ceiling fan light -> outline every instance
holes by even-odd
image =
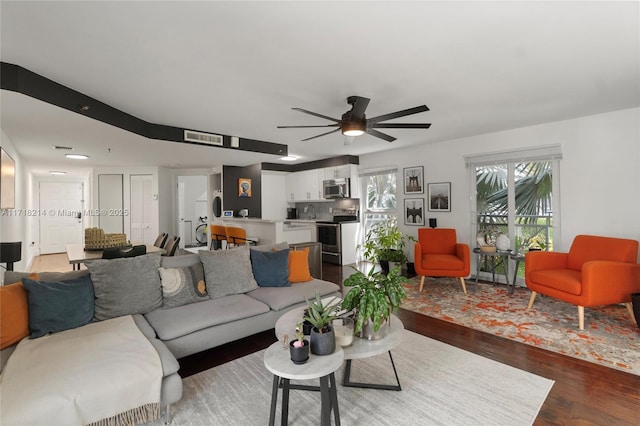
[[[365,133],[365,127],[363,123],[355,122],[344,122],[342,126],[342,131],[343,135],[348,136],[359,136]]]

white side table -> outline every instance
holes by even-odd
[[[344,359],[344,353],[341,347],[337,347],[333,354],[321,356],[310,354],[309,360],[304,364],[295,364],[291,361],[288,345],[284,349],[281,342],[276,342],[267,349],[264,356],[264,363],[267,370],[274,374],[270,412],[269,425],[273,426],[275,421],[275,414],[279,386],[283,387],[281,423],[285,426],[288,422],[288,406],[290,389],[310,390],[318,390],[311,386],[291,385],[290,380],[299,380],[320,379],[321,404],[321,426],[327,426],[331,424],[331,413],[333,409],[335,425],[340,426],[340,421],[335,378],[334,372],[341,366]]]

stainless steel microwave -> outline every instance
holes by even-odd
[[[344,198],[350,198],[350,181],[347,177],[343,179],[327,180],[323,181],[323,195],[325,199]]]

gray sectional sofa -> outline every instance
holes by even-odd
[[[130,310],[137,325],[158,352],[162,364],[163,374],[161,393],[161,405],[166,408],[167,419],[170,419],[170,406],[182,397],[182,382],[178,374],[179,364],[177,359],[273,328],[278,318],[289,310],[302,306],[317,293],[321,295],[339,295],[340,287],[333,283],[314,278],[308,281],[282,286],[261,286],[256,282],[246,283],[253,280],[252,263],[247,263],[248,247],[224,251],[192,253],[169,257],[163,257],[156,263],[143,259],[154,255],[125,259],[101,260],[88,265],[88,270],[65,273],[39,273],[39,281],[60,281],[91,274],[95,291],[96,308],[94,320],[125,314]],[[158,284],[163,292],[162,303],[145,312],[143,307],[130,300],[140,296],[127,296],[140,291],[140,286],[149,285],[148,281],[154,281],[151,299],[156,297]],[[185,285],[173,295],[165,291],[165,282],[159,278],[170,272],[184,279],[186,270],[187,280],[194,280],[194,288],[187,286],[190,294],[185,293]],[[268,261],[262,265],[262,276],[281,273],[282,262],[271,265]],[[270,254],[288,248],[286,242],[271,246],[258,246],[257,249]],[[6,272],[4,282],[12,283],[26,277],[26,273]],[[193,294],[197,281],[202,286],[202,277],[192,271],[203,271],[207,292],[200,288],[201,294]],[[14,346],[2,350],[2,367],[9,360]],[[146,279],[146,283],[126,278],[134,272],[138,276],[159,277]],[[100,284],[96,280],[103,280],[106,272],[116,280]],[[146,271],[141,271],[140,262],[144,262]],[[153,271],[149,265],[160,265]],[[214,284],[224,287],[222,292]],[[178,299],[170,298],[180,293]],[[123,300],[114,304],[113,300]]]

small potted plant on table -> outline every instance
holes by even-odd
[[[302,321],[296,325],[296,339],[290,342],[290,352],[291,360],[296,364],[304,364],[309,358],[309,349],[310,345],[308,340],[304,339],[303,328]]]
[[[334,331],[332,327],[332,322],[337,316],[337,312],[340,306],[335,297],[324,305],[318,292],[316,292],[315,302],[311,302],[307,301],[308,305],[307,313],[304,319],[308,321],[313,325],[310,335],[310,345],[311,353],[318,355],[327,355],[333,353],[336,345]]]

